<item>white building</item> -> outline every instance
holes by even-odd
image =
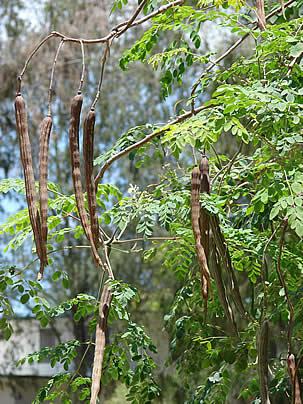
[[[14,331],[9,341],[0,337],[0,404],[31,404],[39,388],[46,384],[48,380],[53,374],[64,371],[63,366],[57,364],[53,369],[46,361],[44,362],[30,364],[26,363],[24,365],[16,367],[16,362],[20,359],[31,353],[38,351],[43,347],[56,345],[60,342],[64,342],[74,339],[73,330],[73,322],[67,318],[57,318],[54,323],[53,327],[41,328],[39,321],[29,318],[11,321]]]

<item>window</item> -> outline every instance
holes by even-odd
[[[40,349],[46,347],[51,347],[55,345],[56,343],[56,336],[53,330],[51,329],[40,329]],[[45,359],[40,362],[42,363],[48,363],[48,359],[46,357]]]
[[[40,348],[46,347],[50,347],[55,345],[56,343],[56,337],[54,331],[50,329],[41,329],[40,332]]]

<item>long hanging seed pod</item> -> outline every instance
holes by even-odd
[[[49,141],[52,125],[52,120],[51,116],[46,116],[43,120],[40,127],[39,166],[39,188],[40,210],[41,233],[42,241],[42,250],[44,263],[45,267],[48,263],[47,256],[47,235],[48,231],[47,224],[48,198],[47,184],[48,172],[48,161]],[[44,266],[42,266],[38,275],[38,280],[42,279],[43,275]]]
[[[264,31],[266,28],[266,19],[264,5],[264,0],[256,0],[257,15],[258,21],[258,26],[261,31]]]
[[[92,378],[91,395],[90,404],[96,404],[100,389],[100,381],[102,373],[102,366],[103,362],[106,339],[107,319],[112,296],[110,291],[107,285],[105,285],[102,294],[99,307],[99,316],[97,325],[96,329],[95,346],[94,361],[92,374]]]
[[[201,243],[204,249],[207,261],[209,257],[209,216],[205,209],[201,207],[200,212],[200,216],[199,221],[201,236]],[[202,158],[199,167],[201,176],[200,187],[200,193],[210,193],[210,188],[209,167],[208,160],[206,156],[202,156]]]
[[[232,327],[234,334],[238,335],[237,327],[232,309],[227,298],[220,265],[220,261],[218,253],[215,245],[213,245],[214,258],[213,267],[213,273],[215,280],[218,292],[218,296],[224,311],[226,317]],[[209,252],[210,236],[209,232],[210,230],[209,215],[204,208],[201,208],[199,221],[201,236],[201,242],[204,249],[207,260],[207,263],[209,260]],[[210,194],[210,186],[209,167],[208,158],[203,154],[199,166],[201,176],[200,187],[200,192]]]
[[[287,358],[288,369],[290,376],[292,387],[292,403],[297,404],[302,404],[301,393],[301,389],[298,370],[297,371],[295,357],[293,354],[289,354]]]
[[[15,109],[17,132],[18,132],[20,148],[21,159],[23,167],[25,184],[26,196],[30,221],[33,232],[37,253],[40,260],[41,269],[39,270],[43,272],[43,267],[45,263],[45,259],[43,257],[42,246],[42,242],[39,213],[37,207],[37,197],[35,187],[35,182],[32,159],[31,146],[28,131],[27,117],[25,101],[20,93],[18,93],[15,100]]]
[[[83,98],[81,94],[77,94],[72,100],[71,105],[71,116],[69,134],[72,171],[73,182],[75,194],[76,203],[81,223],[86,236],[91,246],[92,254],[97,266],[101,266],[104,270],[104,266],[98,253],[94,242],[90,226],[85,208],[84,199],[81,181],[80,163],[79,142],[79,131],[81,108],[82,108]]]
[[[192,227],[194,235],[197,255],[200,271],[201,280],[202,296],[206,301],[208,297],[208,293],[210,282],[210,275],[207,263],[207,260],[204,249],[201,243],[201,235],[199,222],[200,214],[200,202],[199,198],[200,194],[200,185],[201,175],[200,171],[198,167],[194,167],[192,172],[191,191],[191,211]]]
[[[232,298],[238,310],[242,315],[243,317],[247,317],[247,313],[244,307],[240,293],[238,284],[237,279],[235,275],[229,251],[224,237],[221,231],[218,217],[214,215],[210,215],[210,224],[215,243],[221,258],[223,264],[226,270],[226,272],[229,277]]]
[[[225,315],[231,326],[235,335],[238,335],[238,332],[234,314],[233,312],[227,296],[225,287],[222,276],[222,272],[220,264],[220,261],[215,245],[213,249],[214,254],[213,259],[213,269],[212,273],[214,277],[218,293],[218,297],[223,308]]]
[[[85,119],[84,124],[83,147],[84,166],[86,187],[87,196],[90,219],[91,229],[95,246],[99,246],[99,227],[97,214],[96,191],[94,181],[93,169],[94,147],[94,133],[95,117],[95,113],[94,109],[90,109]]]
[[[268,361],[269,331],[269,327],[268,322],[266,319],[262,324],[259,335],[258,342],[258,368],[260,388],[261,402],[263,404],[270,404],[269,392],[268,385]]]

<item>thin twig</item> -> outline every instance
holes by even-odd
[[[101,168],[95,179],[96,186],[103,177],[105,172],[111,165],[115,161],[135,149],[140,147],[144,144],[148,143],[152,139],[161,135],[167,130],[169,126],[174,124],[179,123],[196,114],[202,110],[209,107],[203,105],[197,108],[194,107],[194,103],[192,106],[191,111],[188,111],[174,120],[168,124],[152,133],[144,138],[138,142],[126,148],[110,158]],[[211,64],[207,69],[208,72],[210,70],[228,55],[241,44],[246,37],[249,36],[249,32],[235,43],[224,53]],[[271,17],[281,10],[281,6],[277,9],[266,16],[266,20]],[[295,0],[290,0],[285,4],[285,8],[286,7],[292,4]],[[200,77],[196,84],[196,88],[199,84]],[[195,87],[195,83],[193,87]]]
[[[110,52],[111,41],[110,40],[106,42],[106,47],[105,47],[101,61],[101,66],[99,82],[98,84],[97,91],[95,98],[91,106],[91,109],[94,109],[97,102],[100,96],[101,90],[102,85],[103,81],[105,66],[106,63]]]
[[[64,34],[57,31],[53,31],[42,39],[35,47],[31,52],[26,60],[21,72],[18,77],[17,93],[20,93],[21,89],[21,82],[24,74],[31,60],[44,43],[48,41],[51,37],[58,37],[62,39],[67,42],[71,42],[87,44],[94,44],[105,43],[115,37],[124,26],[128,24],[128,20],[119,24],[112,29],[106,36],[101,38],[91,39],[69,37]],[[166,5],[161,7],[153,12],[138,20],[133,22],[128,28],[128,29],[142,24],[147,21],[156,16],[163,13],[170,8],[175,7],[182,4],[185,0],[176,0],[176,1],[169,3]]]
[[[83,85],[84,81],[85,71],[85,54],[83,42],[82,40],[78,41],[80,42],[82,58],[82,71],[80,81],[78,92],[78,94],[81,94],[82,92]]]
[[[119,32],[116,36],[117,38],[121,36],[132,24],[141,11],[144,7],[147,2],[147,0],[144,0],[140,2],[139,5],[132,16],[127,23]]]
[[[21,84],[23,76],[28,66],[28,65],[32,58],[42,46],[42,45],[55,35],[53,32],[49,34],[40,41],[32,51],[27,58],[21,72],[18,77],[17,93],[20,93],[21,91]]]
[[[181,239],[181,237],[168,237],[162,236],[164,237],[152,237],[142,238],[144,237],[138,238],[128,239],[120,240],[114,239],[111,244],[119,244],[136,242],[141,241],[173,241]]]
[[[61,40],[58,46],[54,59],[51,72],[50,79],[48,95],[48,115],[50,116],[52,115],[51,106],[53,91],[53,82],[55,69],[59,54],[62,47],[64,43],[64,39],[61,39]]]
[[[292,71],[294,66],[302,56],[303,54],[303,52],[301,52],[297,57],[293,58],[293,60],[289,63],[288,67],[288,71],[287,72],[286,77],[289,77]]]

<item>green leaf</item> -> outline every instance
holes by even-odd
[[[31,296],[27,293],[21,296],[20,300],[22,304],[26,304],[28,301],[30,297]]]
[[[278,204],[274,206],[270,213],[270,220],[272,220],[279,214],[280,210],[280,205]]]

